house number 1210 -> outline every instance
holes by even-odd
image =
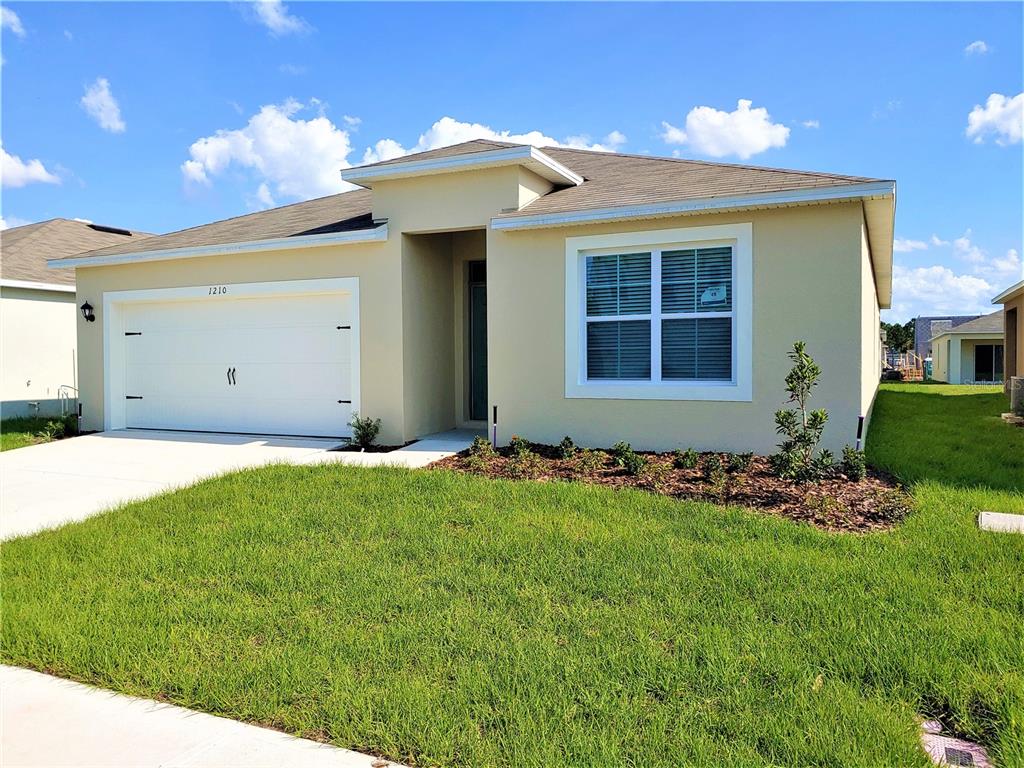
[[[209,295],[227,294],[227,286],[210,286],[209,289]]]

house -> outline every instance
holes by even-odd
[[[642,449],[696,448],[769,452],[777,443],[772,414],[782,405],[792,343],[803,338],[824,372],[813,403],[831,412],[823,443],[834,451],[856,440],[861,417],[869,416],[880,373],[879,309],[890,305],[895,183],[867,178],[477,140],[342,171],[342,178],[363,188],[50,262],[77,270],[79,300],[95,306],[95,323],[78,319],[84,428],[142,428],[344,437],[352,412],[382,420],[381,443],[396,444],[455,427],[493,428],[501,445],[513,434],[553,443],[568,434],[584,445],[606,446],[623,439]]]
[[[993,299],[993,304],[1003,304],[1004,339],[1005,351],[1004,355],[1005,387],[1008,392],[1011,377],[1024,377],[1024,354],[1021,349],[1021,345],[1024,340],[1024,279],[1001,293]]]
[[[980,317],[980,315],[968,315],[962,316],[948,315],[946,316],[922,316],[915,318],[914,329],[914,345],[913,350],[916,356],[922,359],[933,358],[933,352],[931,340],[941,333],[964,323]]]
[[[2,418],[36,415],[57,415],[76,398],[76,316],[75,277],[73,269],[47,269],[47,259],[67,257],[81,252],[130,241],[135,242],[149,235],[68,219],[59,218],[4,230],[0,235],[0,399]]]
[[[932,379],[953,384],[987,383],[1002,382],[1004,374],[1004,344],[1003,311],[999,310],[940,332],[932,341],[933,358]]]

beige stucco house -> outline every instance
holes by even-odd
[[[1003,308],[1003,333],[1005,350],[1004,354],[1005,384],[1005,389],[1009,391],[1011,377],[1024,377],[1024,356],[1022,356],[1021,345],[1024,340],[1024,279],[996,296],[993,300],[993,304],[1001,304]]]
[[[934,380],[955,384],[994,383],[1004,381],[1004,348],[1003,311],[999,310],[945,330],[931,339],[933,363],[932,376]]]
[[[97,225],[81,221],[58,218],[0,231],[0,414],[3,418],[58,415],[74,405],[77,394],[75,275],[73,269],[47,269],[47,260],[76,254],[101,247],[144,238],[146,234]]]
[[[480,140],[343,171],[343,178],[363,189],[236,218],[51,263],[56,267],[77,267],[78,300],[95,306],[95,323],[79,318],[80,381],[85,429],[144,428],[344,436],[353,411],[382,420],[381,442],[394,444],[459,426],[496,428],[500,445],[514,433],[551,443],[568,434],[584,445],[607,446],[622,439],[644,449],[695,448],[770,452],[777,442],[772,413],[784,403],[783,381],[793,340],[805,339],[824,372],[814,403],[832,414],[823,442],[835,450],[855,441],[860,417],[869,416],[880,373],[879,311],[890,303],[895,186],[892,181],[704,162],[525,146]]]

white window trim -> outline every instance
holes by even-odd
[[[729,401],[752,402],[752,297],[753,275],[752,250],[752,223],[667,229],[566,238],[565,272],[565,398]],[[685,381],[654,381],[586,380],[586,284],[585,257],[597,253],[617,253],[626,250],[669,250],[710,247],[728,244],[733,247],[733,379],[729,382]],[[660,273],[652,260],[652,372],[660,370],[660,314]],[[700,313],[709,318],[721,313]]]
[[[347,294],[350,302],[352,342],[351,355],[350,388],[353,411],[358,411],[360,404],[360,331],[359,278],[324,278],[300,280],[226,284],[219,285],[228,289],[225,293],[210,294],[210,284],[182,287],[117,291],[103,293],[103,326],[104,430],[108,431],[126,428],[125,389],[125,332],[123,310],[128,305],[144,303],[197,300],[219,302],[248,298],[325,294]]]

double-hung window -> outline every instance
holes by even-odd
[[[750,399],[750,298],[751,264],[749,224],[567,239],[567,300],[576,306],[567,306],[567,396],[686,399]]]

